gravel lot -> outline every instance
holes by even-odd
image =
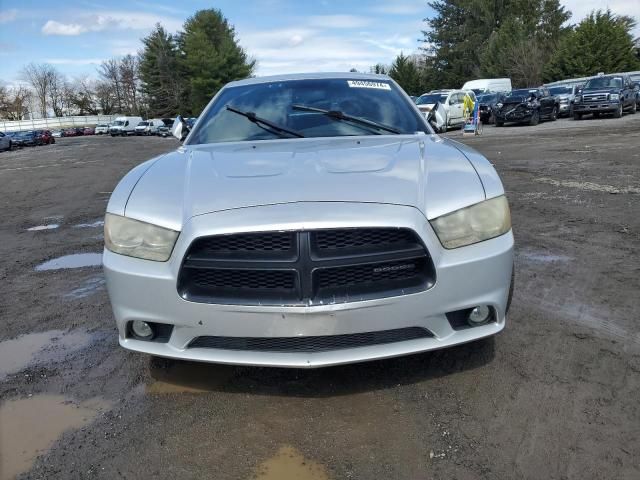
[[[175,139],[97,137],[60,139],[56,145],[0,153],[2,224],[0,228],[0,274],[4,285],[0,297],[0,478],[73,479],[87,478],[274,479],[478,479],[639,479],[640,471],[640,325],[640,115],[625,115],[624,119],[562,120],[533,127],[485,127],[483,137],[462,137],[459,131],[447,134],[478,149],[496,164],[509,194],[516,240],[516,291],[506,330],[497,338],[452,349],[392,360],[310,371],[244,368],[153,360],[120,349],[102,274],[94,254],[55,260],[67,255],[102,252],[101,220],[110,192],[124,173],[143,160],[177,147]],[[55,269],[66,261],[84,268]]]

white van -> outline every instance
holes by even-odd
[[[110,127],[109,132],[113,138],[117,135],[123,136],[135,134],[135,127],[144,120],[140,117],[130,116],[123,116],[121,117],[117,117],[112,123]]]
[[[511,92],[512,86],[510,78],[497,78],[493,79],[479,79],[468,81],[463,85],[462,90],[473,90],[476,94],[481,93],[496,92],[494,93],[507,92]]]

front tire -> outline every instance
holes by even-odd
[[[558,117],[558,111],[556,106],[554,106],[552,111],[550,115],[550,120],[552,121],[556,121]]]
[[[536,126],[539,122],[540,118],[540,114],[538,110],[535,110],[529,122],[529,125],[532,126]]]
[[[495,122],[495,126],[498,127],[502,127],[504,126],[504,122],[496,119]]]
[[[623,106],[621,102],[616,110],[613,115],[614,118],[621,118],[623,114]]]
[[[578,121],[582,119],[582,114],[578,113],[573,113],[573,119],[576,121]]]
[[[637,110],[637,103],[635,102],[633,102],[630,112],[631,114],[635,114]]]

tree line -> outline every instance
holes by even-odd
[[[198,11],[186,20],[181,31],[170,35],[160,23],[142,40],[143,48],[137,55],[128,55],[103,61],[97,68],[97,78],[86,77],[70,79],[52,65],[31,63],[21,70],[21,79],[25,84],[11,87],[0,86],[0,118],[18,120],[36,114],[43,117],[53,116],[118,113],[151,117],[166,117],[180,113],[184,115],[198,115],[214,94],[227,82],[252,76],[256,64],[239,45],[234,28],[217,8]]]
[[[557,0],[437,0],[428,3],[436,14],[425,20],[427,27],[423,32],[421,54],[408,56],[401,53],[390,66],[376,65],[370,68],[373,73],[389,73],[410,95],[418,95],[435,88],[460,88],[466,81],[477,78],[511,78],[514,87],[536,87],[545,82],[595,75],[600,72],[618,72],[640,70],[640,51],[631,34],[636,20],[627,16],[616,15],[609,10],[593,12],[577,25],[566,25],[571,15]]]

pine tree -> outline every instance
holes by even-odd
[[[594,11],[586,18],[562,41],[545,70],[544,75],[547,80],[553,80],[594,75],[600,72],[611,73],[640,69],[640,62],[635,55],[633,39],[630,33],[635,25],[634,19],[624,16],[616,16],[610,11]]]
[[[181,62],[185,70],[185,77],[189,83],[188,90],[189,105],[191,114],[199,115],[202,110],[220,88],[230,81],[241,79],[252,75],[255,65],[255,61],[249,60],[246,53],[238,44],[234,29],[223,16],[220,10],[212,9],[199,11],[185,22],[184,31],[178,40],[182,53]]]
[[[147,97],[150,116],[162,117],[174,115],[179,112],[184,91],[183,83],[176,44],[173,36],[167,33],[161,25],[157,24],[155,29],[146,37],[142,39],[144,48],[140,55],[140,73],[143,89]]]
[[[406,56],[401,52],[396,58],[390,68],[388,74],[393,79],[404,89],[407,94],[416,96],[422,93],[421,77],[420,72],[415,63],[411,58]]]

